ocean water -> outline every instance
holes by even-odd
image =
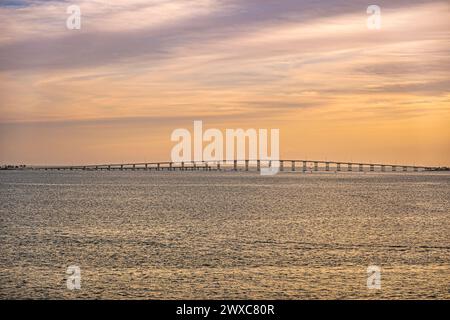
[[[215,172],[90,172],[2,171],[0,175],[0,298],[65,299],[316,299],[450,299],[450,175],[442,173],[281,173],[275,176],[263,177],[255,173]],[[67,267],[77,265],[81,271],[81,290],[67,290]],[[367,288],[367,268],[372,265],[381,267],[381,289]]]

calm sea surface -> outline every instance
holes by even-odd
[[[211,172],[36,172],[0,172],[0,298],[54,298],[175,299],[249,298],[274,299],[391,298],[450,299],[450,175],[425,173],[354,173],[324,174],[281,173],[272,177],[262,177],[255,173]],[[75,264],[81,268],[81,290],[69,291],[66,285],[66,268]],[[367,268],[371,265],[381,266],[381,290],[367,289]]]

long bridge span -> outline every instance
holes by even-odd
[[[167,171],[194,171],[198,170],[209,171],[261,171],[261,168],[272,168],[277,167],[280,172],[286,171],[315,172],[322,171],[331,172],[420,172],[438,170],[434,167],[392,164],[352,162],[344,162],[338,161],[293,159],[273,160],[247,160],[194,161],[176,162],[162,162],[124,163],[114,164],[86,165],[43,166],[28,166],[21,169],[27,170],[128,170]]]

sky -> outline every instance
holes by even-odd
[[[450,165],[450,5],[448,1],[388,1],[334,0],[326,1],[284,0],[109,0],[76,1],[0,0],[0,164],[91,164],[169,160],[174,143],[170,139],[172,131],[178,128],[192,129],[194,120],[202,120],[205,128],[280,129],[280,158],[313,159],[343,161],[380,162],[417,165]],[[81,8],[81,29],[72,31],[66,27],[67,7],[75,4]],[[367,27],[367,6],[375,4],[381,8],[381,28],[375,31]]]

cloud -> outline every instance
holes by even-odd
[[[157,62],[162,59],[171,58],[174,51],[190,50],[193,46],[205,47],[215,43],[230,43],[235,46],[244,44],[245,54],[252,54],[269,44],[281,45],[277,51],[300,50],[312,52],[327,50],[327,46],[340,44],[344,46],[356,41],[361,45],[367,45],[371,37],[364,41],[366,15],[363,1],[330,1],[326,5],[313,1],[294,1],[266,2],[262,5],[260,1],[179,0],[160,0],[154,1],[133,0],[129,1],[75,1],[82,9],[82,27],[80,31],[66,30],[65,25],[67,3],[59,1],[31,1],[23,8],[1,8],[0,12],[3,43],[0,47],[0,66],[2,70],[24,70],[56,68],[75,68],[96,66],[100,64],[125,63],[141,58]],[[399,22],[402,29],[411,28],[411,11],[417,15],[417,11],[404,7],[393,21]],[[419,24],[422,28],[429,20],[422,19]],[[329,41],[335,36],[340,41]],[[276,53],[274,47],[267,53]],[[389,4],[387,10],[396,8]],[[438,25],[438,20],[434,20],[434,26]],[[399,1],[396,6],[406,2]]]
[[[254,1],[217,1],[209,0],[177,1],[136,1],[117,1],[110,8],[106,1],[80,2],[87,20],[80,33],[64,30],[60,14],[67,4],[62,2],[30,2],[27,8],[5,9],[10,16],[18,16],[15,31],[19,36],[0,45],[0,74],[4,88],[2,114],[3,121],[79,118],[131,117],[152,114],[164,116],[168,113],[208,115],[212,112],[246,114],[271,103],[279,109],[296,111],[295,106],[326,106],[338,96],[358,94],[403,93],[418,90],[424,94],[445,93],[446,70],[449,32],[445,11],[448,5],[440,2],[398,7],[404,2],[383,6],[383,29],[379,32],[368,31],[365,25],[366,14],[361,2],[331,2],[325,5],[309,1],[266,2],[262,8]],[[145,19],[148,12],[165,14],[155,19]],[[29,38],[29,31],[36,28],[40,36]],[[38,20],[48,32],[42,32],[35,24]],[[303,93],[315,91],[314,97]],[[58,11],[58,19],[52,18]]]

